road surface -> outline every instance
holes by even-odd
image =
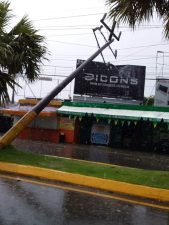
[[[169,225],[169,206],[167,210],[161,208],[130,203],[126,201],[119,200],[112,197],[102,195],[97,192],[93,194],[89,192],[81,190],[77,191],[76,188],[65,188],[67,186],[38,183],[31,183],[25,180],[7,177],[3,175],[0,175],[0,225],[144,225]]]

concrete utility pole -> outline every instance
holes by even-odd
[[[100,49],[99,49],[88,59],[72,73],[55,88],[44,98],[28,112],[6,133],[1,137],[0,142],[0,149],[1,149],[5,146],[10,144],[24,129],[44,108],[48,105],[51,100],[67,86],[79,73],[79,72],[83,70],[83,68],[99,55],[103,50],[113,42],[113,39],[104,44]]]
[[[44,98],[39,102],[28,112],[6,133],[1,137],[0,142],[0,149],[10,144],[26,127],[29,123],[33,121],[42,110],[48,105],[50,101],[64,89],[79,73],[81,71],[94,59],[107,47],[115,40],[113,39],[112,38],[113,35],[116,39],[117,37],[114,33],[114,25],[111,30],[104,22],[105,17],[105,14],[102,20],[102,21],[110,33],[109,36],[108,42],[106,43],[100,48],[90,57],[73,72],[55,88]]]

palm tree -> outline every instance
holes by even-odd
[[[38,78],[40,70],[40,65],[45,57],[47,50],[43,43],[44,43],[44,36],[38,35],[38,31],[34,28],[32,24],[29,20],[27,16],[24,16],[13,28],[9,30],[9,22],[12,17],[11,12],[9,8],[10,4],[7,2],[1,1],[0,4],[0,70],[0,102],[5,102],[9,101],[8,86],[10,86],[13,90],[16,84],[15,79],[16,75],[20,73],[25,75],[28,81],[32,82]]]
[[[162,20],[164,28],[164,35],[168,40],[169,38],[169,1],[167,0],[106,0],[106,4],[110,7],[109,13],[109,17],[114,20],[114,19],[119,22],[127,23],[131,27],[134,29],[135,27],[143,22],[148,22],[152,19],[155,14]]]
[[[18,85],[17,84],[13,78],[13,77],[6,73],[3,73],[1,70],[0,72],[0,103],[10,102],[9,101],[10,97],[8,93],[8,87],[11,87],[9,88],[14,89],[14,85]]]

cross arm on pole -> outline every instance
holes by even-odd
[[[100,21],[103,25],[110,33],[110,34],[108,39],[111,40],[113,36],[116,40],[118,40],[119,42],[122,32],[120,31],[118,35],[118,37],[114,32],[116,24],[116,21],[114,21],[111,28],[104,22],[106,21],[104,21],[107,15],[106,12],[103,16],[103,17]]]

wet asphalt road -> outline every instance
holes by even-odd
[[[86,160],[100,162],[120,165],[146,169],[165,170],[169,171],[169,155],[163,155],[147,152],[135,151],[124,149],[113,149],[109,147],[104,146],[90,145],[66,144],[60,144],[45,142],[27,140],[15,139],[12,144],[19,149],[36,153],[51,155],[72,158]]]
[[[125,202],[99,197],[98,197],[83,193],[79,193],[72,191],[66,191],[61,189],[28,183],[21,181],[12,180],[0,178],[0,225],[169,225],[169,212],[154,208],[131,204]]]

